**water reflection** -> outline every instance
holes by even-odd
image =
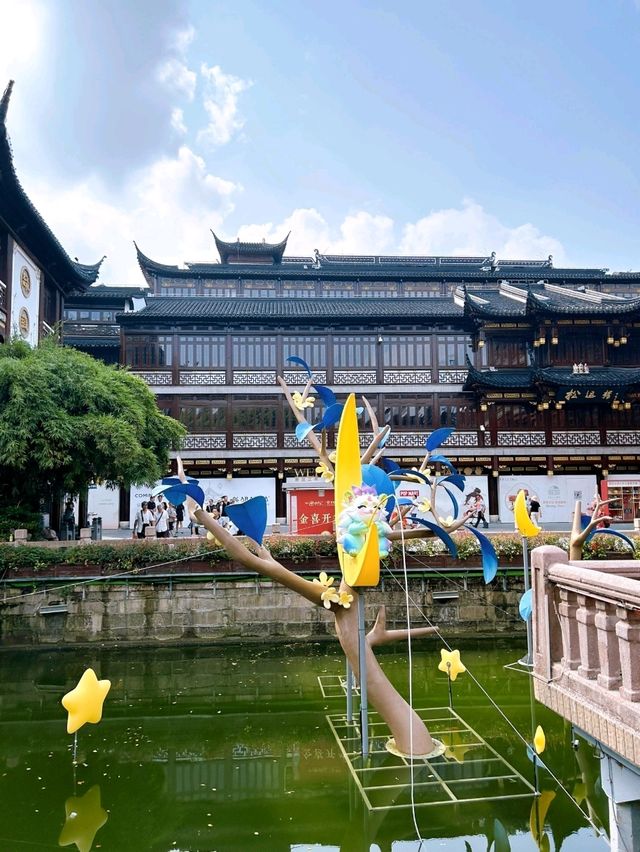
[[[547,849],[552,836],[554,850],[596,852],[606,849],[569,801],[541,776],[543,790],[534,814],[531,798],[435,805],[416,812],[424,844],[418,847],[410,807],[368,813],[325,717],[344,711],[343,699],[324,699],[317,676],[343,674],[344,660],[332,648],[288,647],[273,649],[262,647],[241,650],[234,648],[101,649],[0,654],[0,850],[64,845],[128,852],[182,850],[190,852],[285,852],[322,849],[343,852],[455,852],[487,850],[498,820],[517,852]],[[599,788],[597,762],[588,749],[571,750],[569,727],[542,707],[536,713],[547,734],[546,760],[568,788],[583,796],[592,814],[606,820],[606,803]],[[513,657],[514,649],[495,650],[486,645],[465,649],[465,663],[487,687],[525,736],[531,724],[528,677],[501,669]],[[527,779],[534,777],[522,745],[464,674],[455,682],[455,711]],[[79,731],[79,763],[75,779],[61,698],[88,665],[113,684],[100,725]],[[415,705],[434,708],[448,704],[446,680],[437,671],[439,649],[432,645],[415,654]],[[442,775],[461,784],[478,775],[473,748],[458,731],[449,734]],[[406,692],[406,657],[395,653],[382,656],[382,664],[394,683]],[[410,804],[410,788],[396,782],[389,804]],[[76,792],[65,801],[66,820],[61,833],[61,797],[70,789]],[[479,796],[492,775],[487,754]],[[384,770],[395,778],[401,774],[392,757]],[[383,784],[377,801],[384,803]]]
[[[75,844],[79,852],[91,852],[96,834],[104,826],[108,819],[108,815],[101,805],[101,795],[99,785],[95,785],[82,796],[70,796],[65,803],[65,823],[60,834],[58,845],[62,847]]]

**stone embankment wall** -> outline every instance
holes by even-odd
[[[54,586],[35,594],[21,594],[19,589],[7,587],[0,598],[0,643],[4,646],[31,645],[67,645],[77,643],[154,643],[188,641],[315,640],[334,635],[333,617],[323,608],[315,607],[287,589],[263,579],[216,580],[210,577],[197,581],[95,583],[57,590]],[[412,626],[422,626],[429,621],[443,628],[447,635],[490,635],[522,632],[525,626],[518,614],[518,602],[523,592],[522,577],[503,576],[486,587],[481,579],[413,578],[409,580]],[[381,604],[387,607],[387,627],[406,627],[405,595],[401,586],[390,577],[377,588],[366,592],[367,621],[371,625]]]

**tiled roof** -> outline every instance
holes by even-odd
[[[608,293],[595,292],[584,287],[579,288],[559,285],[548,282],[532,282],[520,285],[514,285],[510,282],[502,281],[499,286],[481,289],[468,287],[464,293],[464,315],[481,319],[520,318],[533,318],[541,316],[574,315],[600,317],[605,316],[616,317],[640,313],[640,298],[618,297]]]
[[[272,257],[275,265],[281,263],[282,257],[285,250],[289,234],[280,243],[274,244],[263,242],[255,243],[238,241],[232,242],[222,241],[212,230],[212,232],[222,263],[226,265],[233,256],[239,257],[263,256],[268,255]]]
[[[361,319],[379,318],[387,321],[392,319],[407,320],[424,320],[462,317],[462,310],[449,298],[341,298],[337,299],[323,298],[221,298],[192,296],[183,298],[171,297],[155,297],[148,300],[146,308],[136,312],[119,315],[120,324],[131,324],[159,319],[230,320],[272,320]]]
[[[462,390],[471,390],[477,388],[514,389],[522,389],[532,386],[535,372],[534,368],[493,369],[478,370],[468,363],[469,372]]]
[[[573,373],[572,368],[550,367],[537,370],[536,379],[537,381],[555,385],[570,385],[578,387],[597,387],[626,386],[640,383],[640,369],[636,368],[604,367],[591,367],[589,373]]]
[[[486,258],[471,257],[348,255],[319,255],[319,266],[313,257],[282,257],[282,263],[278,265],[277,275],[284,280],[305,278],[333,280],[348,280],[357,274],[364,280],[409,280],[497,283],[504,279],[524,286],[542,279],[555,282],[582,281],[601,283],[607,276],[607,270],[595,268],[553,268],[547,261],[529,260],[500,260],[496,268],[492,269]],[[274,278],[273,265],[253,263],[230,264],[207,262],[188,263],[184,267],[156,262],[142,253],[136,244],[139,263],[143,273],[176,279],[211,278],[228,278],[231,274],[251,278]],[[254,246],[257,254],[264,254],[265,244],[241,244]],[[237,244],[220,242],[232,248]],[[268,249],[275,248],[269,243]]]
[[[463,387],[464,390],[492,389],[530,389],[538,385],[555,386],[565,386],[602,388],[613,387],[627,387],[640,384],[640,368],[592,367],[588,373],[573,373],[573,367],[521,368],[488,369],[478,370],[467,361],[469,372]]]
[[[0,218],[4,218],[10,230],[16,231],[20,227],[21,239],[60,286],[85,288],[97,279],[102,260],[94,264],[82,264],[71,259],[24,191],[19,181],[14,167],[12,153],[6,125],[6,116],[14,81],[10,81],[0,101]]]
[[[547,291],[543,294],[530,291],[528,295],[527,306],[528,313],[553,316],[557,315],[606,316],[616,317],[624,315],[637,314],[640,310],[640,298],[612,300],[605,298],[599,299],[595,298],[591,299],[585,298],[579,293],[569,290],[565,293],[551,293]]]

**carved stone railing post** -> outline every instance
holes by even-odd
[[[562,666],[567,669],[576,670],[580,664],[580,648],[576,613],[578,609],[576,593],[560,588],[559,592],[560,602],[558,606],[562,637]]]
[[[588,679],[595,679],[599,670],[598,638],[595,626],[595,601],[586,595],[577,594],[578,608],[576,612],[576,619],[578,623],[578,632],[580,652],[580,664],[578,668],[578,675]]]
[[[599,685],[608,690],[617,690],[621,683],[621,674],[620,655],[616,627],[618,619],[615,613],[615,608],[610,604],[603,601],[596,600],[596,612],[594,621],[596,629],[600,669],[597,679]]]
[[[628,610],[619,606],[616,611],[618,619],[616,626],[616,632],[619,642],[619,648],[622,684],[620,688],[620,696],[624,699],[635,702],[640,701],[640,612],[636,610]]]

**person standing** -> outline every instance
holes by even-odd
[[[71,540],[75,539],[75,518],[73,502],[67,499],[61,521],[61,536],[62,540]]]
[[[480,523],[482,522],[485,530],[489,525],[485,517],[486,505],[481,493],[478,490],[474,508],[476,521],[474,525],[477,529]]]
[[[169,532],[167,507],[165,503],[159,502],[156,513],[156,529],[157,537],[162,538],[168,537]]]
[[[184,519],[184,507],[183,503],[178,503],[175,508],[176,510],[176,535],[182,527]]]
[[[529,508],[529,513],[530,517],[534,523],[539,526],[541,518],[541,506],[538,498],[535,494],[531,498]]]

